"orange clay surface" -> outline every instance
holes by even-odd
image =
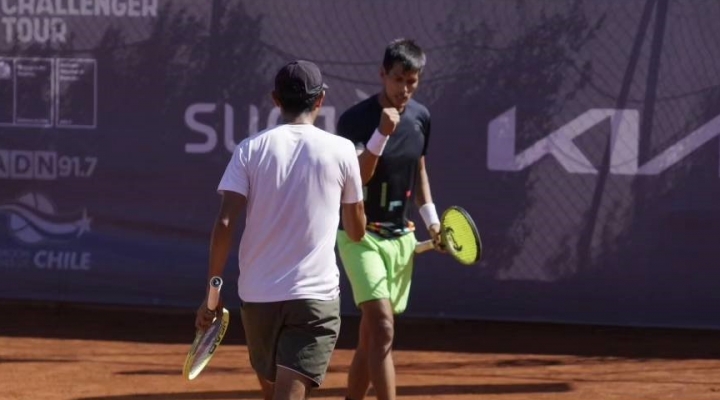
[[[501,399],[505,400],[574,399],[684,399],[691,400],[720,399],[720,331],[659,330],[515,323],[430,321],[399,318],[397,322],[395,356],[398,378],[398,394],[400,399]],[[255,376],[249,365],[239,314],[233,311],[225,341],[206,370],[194,381],[184,381],[181,375],[182,364],[194,334],[192,313],[147,310],[107,309],[92,307],[29,305],[15,303],[0,305],[0,399],[46,400],[203,399],[261,399]],[[356,317],[346,317],[325,385],[311,396],[318,399],[343,399],[345,381],[359,322]]]

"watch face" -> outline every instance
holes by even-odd
[[[211,286],[216,287],[220,287],[222,284],[223,283],[222,278],[218,277],[213,277],[210,282]]]

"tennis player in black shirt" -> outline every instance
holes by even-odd
[[[415,225],[407,216],[414,199],[423,220],[423,227],[427,229],[440,251],[438,214],[432,200],[425,160],[430,136],[431,121],[429,109],[412,98],[418,86],[426,61],[426,54],[413,40],[396,39],[386,47],[380,74],[383,86],[380,92],[353,106],[342,114],[337,125],[338,134],[354,142],[358,153],[365,194],[365,210],[368,223],[365,236],[361,242],[354,242],[348,238],[341,225],[338,235],[338,249],[343,265],[352,287],[354,301],[362,313],[358,345],[349,371],[347,400],[360,400],[364,398],[371,381],[379,400],[396,399],[395,373],[392,355],[394,328],[394,315],[404,312],[407,306],[412,277],[414,248],[416,244]]]

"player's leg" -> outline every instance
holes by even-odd
[[[369,325],[361,318],[358,343],[352,359],[347,378],[347,399],[355,399],[362,400],[369,389],[370,382],[368,353],[368,345],[369,333],[367,332]]]
[[[260,375],[261,374],[256,373],[261,389],[263,396],[263,400],[271,400],[273,399],[274,391],[274,385],[272,382],[268,381]]]
[[[386,240],[382,243],[386,262],[388,277],[388,285],[392,310],[395,315],[402,314],[407,308],[410,294],[414,265],[414,253],[417,242],[414,233],[409,233],[400,237],[389,240]]]
[[[376,391],[378,399],[394,398],[395,389],[391,350],[394,331],[392,308],[389,301],[388,270],[386,266],[387,260],[385,256],[388,241],[369,233],[359,242],[353,242],[348,239],[345,233],[341,231],[338,235],[338,249],[347,276],[352,288],[354,301],[362,313],[359,336],[359,341],[348,376],[348,398],[352,400],[360,400],[364,398],[371,380]]]
[[[273,395],[276,369],[275,365],[276,351],[276,340],[280,332],[282,320],[282,303],[251,303],[243,302],[241,306],[241,317],[246,339],[251,366],[255,370],[265,400],[273,400]]]
[[[278,339],[276,360],[277,364],[277,379],[275,383],[275,400],[288,400],[305,399],[312,390],[322,385],[336,344],[340,329],[340,298],[331,301],[311,300],[293,300],[284,302],[283,312],[284,324],[282,331]]]
[[[310,389],[314,383],[312,380],[293,370],[279,366],[278,366],[276,374],[277,379],[272,400],[305,400],[308,396]]]
[[[382,257],[386,271],[388,298],[367,301],[360,304],[362,312],[360,341],[367,343],[365,352],[371,380],[378,400],[396,399],[396,376],[392,351],[394,340],[394,315],[404,312],[407,307],[412,278],[414,249],[417,242],[413,233],[398,238],[388,239],[382,239],[377,242],[379,253]],[[349,399],[356,400],[355,396]]]
[[[378,400],[394,400],[396,395],[395,371],[392,353],[392,349],[394,337],[394,322],[392,308],[389,299],[378,299],[361,303],[362,317],[361,323],[366,327],[361,333],[366,335],[363,339],[367,344],[366,354],[369,376]],[[351,400],[356,400],[357,394],[350,394]]]

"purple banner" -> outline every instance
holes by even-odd
[[[276,125],[280,115],[269,100],[273,75],[281,63],[296,58],[312,59],[322,67],[331,88],[317,125],[334,133],[337,118],[345,109],[379,90],[379,69],[385,43],[399,36],[413,37],[426,49],[429,62],[416,97],[431,110],[434,127],[427,160],[434,200],[440,209],[457,204],[467,209],[478,224],[484,246],[482,265],[465,268],[442,254],[419,255],[407,315],[683,327],[720,327],[717,315],[720,247],[714,243],[720,235],[720,90],[719,3],[653,0],[599,1],[395,1],[391,2],[124,0],[44,2],[0,0],[0,298],[196,307],[203,292],[210,232],[220,201],[215,189],[235,144],[251,133]],[[238,303],[233,280],[238,274],[235,252],[228,262],[225,299],[231,307]],[[343,311],[355,313],[347,280],[342,276]]]

